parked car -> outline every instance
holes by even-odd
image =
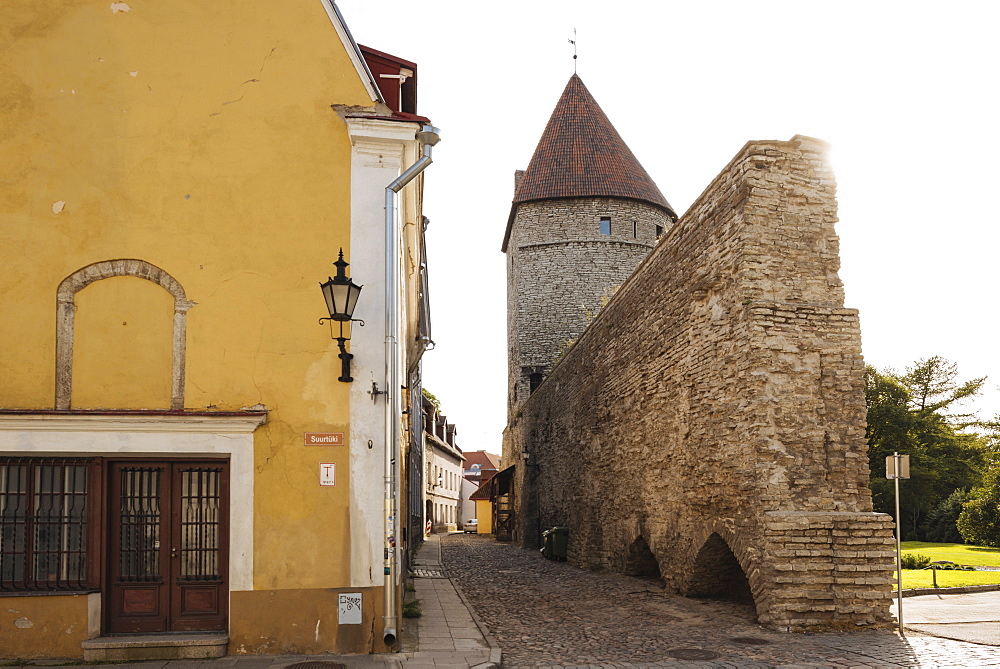
[[[478,519],[468,519],[463,526],[464,533],[478,533]]]

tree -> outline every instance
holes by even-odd
[[[953,405],[978,395],[987,377],[970,380],[964,383],[958,383],[954,380],[958,377],[957,365],[938,356],[934,356],[925,360],[921,360],[911,367],[906,368],[906,373],[899,379],[911,393],[911,409],[923,416],[937,415],[952,424],[959,422],[964,426],[973,422],[974,414],[950,414],[946,413]]]
[[[1000,473],[1000,469],[992,471],[993,476],[980,488],[973,492],[974,499],[965,503],[957,521],[957,527],[965,543],[994,547],[1000,547],[1000,476],[994,475]]]
[[[963,537],[957,527],[957,521],[963,510],[963,505],[972,499],[970,492],[964,489],[958,489],[954,491],[929,513],[925,527],[925,540],[933,542],[950,543],[962,543]]]
[[[910,455],[911,477],[900,489],[901,526],[907,539],[925,539],[929,517],[955,490],[972,488],[980,484],[984,458],[980,435],[962,431],[975,423],[973,414],[956,412],[957,405],[977,394],[986,378],[958,383],[956,365],[937,356],[916,362],[901,375],[891,370],[880,371],[870,366],[865,373],[868,422],[866,434],[870,445],[869,454],[872,476],[871,486],[875,510],[894,514],[893,484],[884,478],[884,458],[896,452]]]
[[[966,543],[1000,548],[1000,416],[992,422],[984,425],[993,431],[987,438],[990,462],[981,486],[970,493],[971,499],[965,503],[957,521],[957,528]]]

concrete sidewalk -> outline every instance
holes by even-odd
[[[944,638],[1000,647],[1000,591],[984,592],[957,594],[945,593],[905,597],[903,605],[903,622],[906,629]],[[894,602],[893,613],[897,609]]]
[[[441,557],[441,535],[431,535],[420,549],[413,565],[415,592],[412,597],[420,602],[421,618],[404,620],[416,626],[404,625],[403,648],[407,667],[476,667],[480,669],[499,667],[501,660],[500,649],[477,619],[472,608],[453,582],[446,576]]]

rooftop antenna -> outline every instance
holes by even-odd
[[[577,44],[576,37],[577,31],[574,27],[573,32],[575,37],[567,41],[574,46],[574,53],[573,57],[574,61],[574,75],[577,71]]]

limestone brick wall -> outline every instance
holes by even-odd
[[[614,292],[634,271],[657,242],[659,232],[667,230],[672,222],[667,213],[646,203],[616,198],[583,198],[530,202],[519,205],[507,247],[508,305],[509,415],[530,395],[529,376],[533,370],[546,375],[561,355],[581,333]],[[610,218],[610,235],[601,234],[601,218]]]
[[[540,529],[557,525],[570,527],[570,560],[579,566],[628,570],[630,546],[647,543],[669,590],[700,595],[726,564],[738,566],[732,577],[746,578],[761,622],[783,629],[887,624],[892,572],[890,519],[871,512],[866,451],[863,369],[857,311],[844,308],[839,269],[835,183],[820,141],[798,136],[787,142],[753,142],[746,145],[615,295],[511,420],[505,433],[504,462],[516,463],[517,542],[534,546]]]

